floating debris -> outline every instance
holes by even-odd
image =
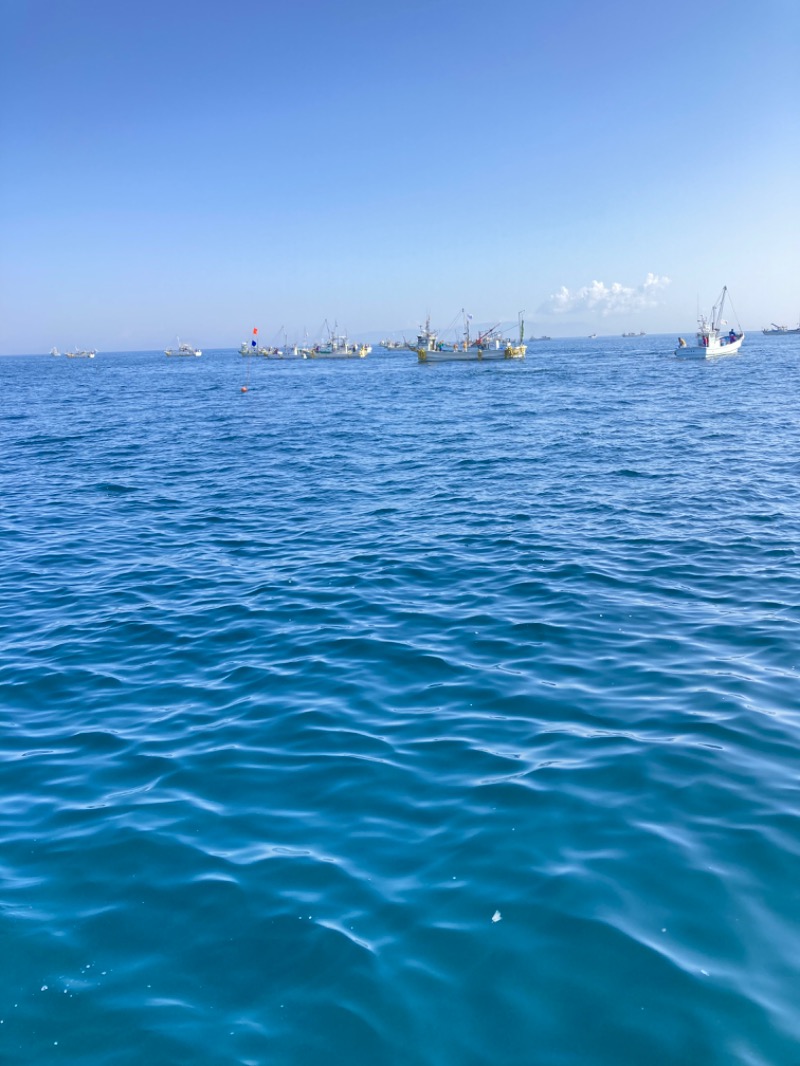
[[[497,909],[492,916],[491,922],[496,923],[502,920],[502,914]]]

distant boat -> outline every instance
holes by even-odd
[[[589,335],[588,339],[595,339],[597,338],[597,334],[596,333],[592,333],[594,334]]]
[[[61,354],[58,350],[56,347],[52,348],[49,354],[55,357],[59,357]]]
[[[245,356],[284,357],[284,349],[272,346],[259,346],[243,342],[238,350],[240,355]]]
[[[178,346],[175,348],[169,348],[165,349],[165,355],[169,356],[184,357],[201,357],[202,351],[195,348],[187,343],[181,343],[178,337]]]
[[[323,328],[327,330],[328,336],[327,340],[311,347],[305,347],[297,350],[302,357],[308,359],[336,359],[365,358],[372,350],[372,346],[365,344],[350,343],[345,333],[339,336],[336,332],[337,327],[336,322],[333,330],[328,326],[327,319]]]
[[[238,350],[241,356],[257,356],[269,358],[287,358],[301,356],[303,351],[295,344],[289,345],[285,330],[281,327],[277,335],[283,334],[284,342],[282,346],[273,345],[267,346],[259,346],[257,340],[258,328],[253,328],[251,342],[243,341]]]
[[[800,322],[797,328],[790,328],[786,326],[771,323],[772,327],[771,329],[763,329],[762,334],[769,336],[794,335],[800,335]]]
[[[298,350],[304,359],[341,359],[364,358],[372,351],[371,346],[364,344],[359,345],[351,344],[344,338],[335,338],[330,344],[320,345]]]
[[[86,358],[93,359],[97,355],[96,350],[87,350],[78,349],[64,353],[67,358]],[[57,350],[53,349],[53,354],[58,354]]]
[[[713,307],[710,318],[702,314],[698,318],[698,322],[695,345],[688,345],[683,338],[679,338],[679,346],[675,350],[675,355],[687,358],[706,358],[724,355],[730,355],[738,352],[746,335],[740,330],[737,334],[732,328],[727,332],[722,332],[723,321],[722,315],[728,287],[723,287],[722,293]]]

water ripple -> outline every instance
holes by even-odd
[[[358,364],[263,363],[242,396],[239,359],[218,351],[192,367],[133,352],[74,366],[58,360],[4,359],[2,566],[0,873],[0,1050],[10,1066],[63,1059],[98,1066],[154,1062],[311,1064],[327,1060],[412,1066],[620,1063],[793,1065],[800,1036],[796,874],[800,851],[796,627],[800,617],[797,359],[765,338],[725,365],[691,367],[610,341],[590,352],[574,341],[534,348],[524,366],[417,366],[405,357],[375,356]]]

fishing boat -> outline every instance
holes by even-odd
[[[710,318],[703,314],[699,314],[695,345],[690,345],[681,337],[674,354],[679,357],[700,359],[733,354],[739,351],[746,335],[740,328],[738,333],[731,327],[728,332],[723,332],[722,327],[727,324],[722,318],[724,305],[727,294],[726,285],[713,307]]]
[[[341,359],[364,358],[370,353],[371,347],[365,344],[359,345],[339,341],[328,345],[320,345],[299,351],[303,358],[310,359]]]
[[[63,354],[68,358],[84,358],[93,359],[97,355],[96,350],[90,350],[77,349]],[[54,348],[53,354],[58,354]]]
[[[800,321],[797,328],[792,328],[782,325],[771,323],[772,328],[768,329],[766,328],[762,330],[762,334],[769,336],[800,335]]]
[[[248,356],[260,354],[257,337],[258,333],[258,328],[254,327],[252,331],[252,337],[250,341],[251,342],[243,341],[238,350],[240,355],[244,356]]]
[[[59,357],[61,354],[58,349],[55,347],[53,348],[52,348],[49,354],[55,357]]]
[[[417,348],[418,361],[422,363],[452,361],[493,361],[524,358],[527,349],[524,343],[524,322],[520,313],[520,328],[519,343],[515,345],[510,341],[502,342],[496,327],[482,333],[474,340],[470,339],[469,324],[472,317],[462,310],[464,326],[463,340],[448,344],[436,339],[434,348],[429,348],[421,343]],[[430,343],[431,332],[428,328],[420,333],[417,341]]]
[[[437,331],[431,329],[430,320],[430,315],[428,315],[424,326],[420,326],[418,334],[415,343],[410,343],[406,342],[405,346],[410,350],[418,351],[423,350],[429,352],[436,350],[438,341],[438,335]]]
[[[332,330],[326,320],[323,327],[328,333],[327,339],[311,347],[306,347],[298,350],[302,357],[308,359],[337,359],[364,358],[372,351],[371,346],[364,344],[357,344],[349,342],[346,334],[337,334],[337,323]]]
[[[276,336],[283,336],[284,341],[282,345],[273,344],[265,346],[258,345],[258,328],[253,328],[251,340],[242,342],[238,350],[239,354],[243,356],[255,356],[279,359],[302,356],[302,351],[297,344],[289,344],[286,332],[282,326]]]
[[[187,343],[181,343],[178,337],[178,346],[175,348],[169,348],[165,349],[165,355],[171,357],[201,357],[202,351]]]

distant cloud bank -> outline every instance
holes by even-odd
[[[660,295],[670,283],[669,277],[648,273],[643,284],[636,287],[625,286],[618,282],[614,282],[607,286],[604,282],[595,280],[590,284],[573,291],[563,285],[559,291],[548,297],[539,309],[540,313],[557,315],[581,311],[598,312],[604,317],[615,314],[628,313],[656,306],[660,301]]]

